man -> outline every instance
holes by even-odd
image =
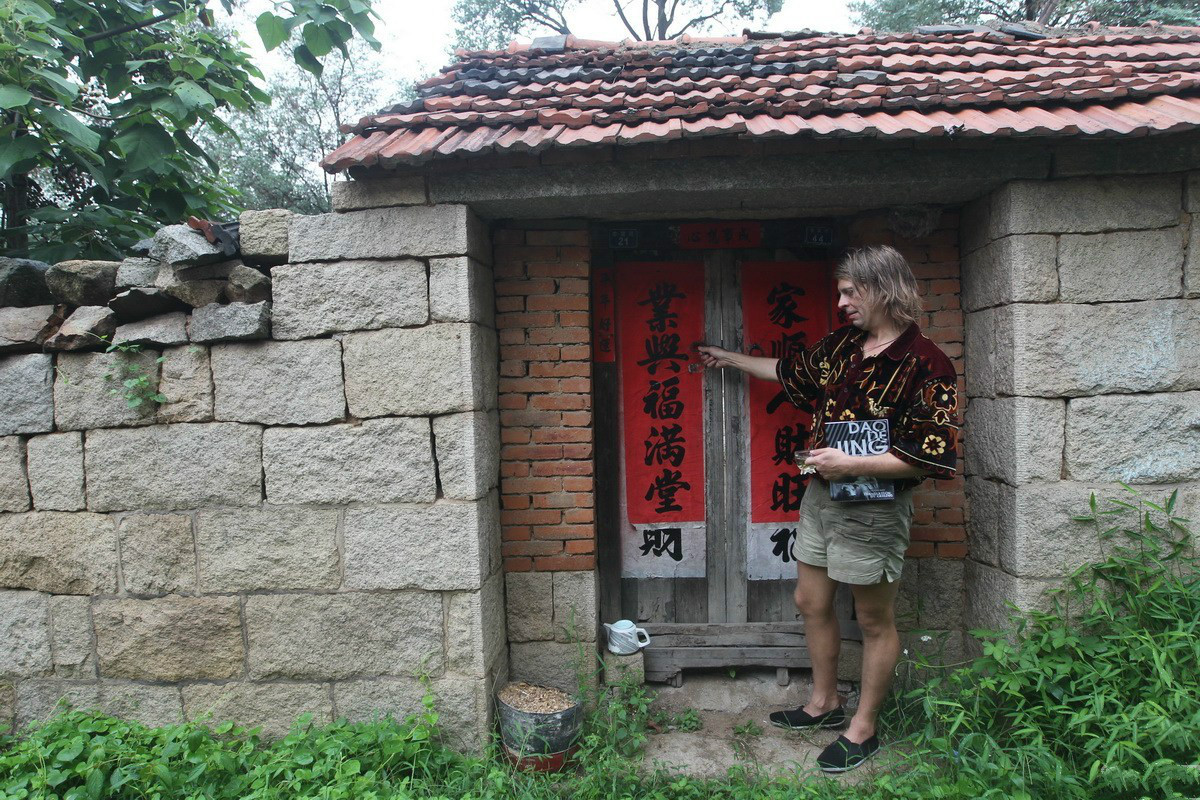
[[[846,731],[818,756],[817,763],[826,772],[842,772],[855,768],[878,751],[877,715],[888,691],[901,648],[893,611],[912,518],[912,489],[926,477],[953,476],[958,433],[956,375],[948,356],[922,334],[916,321],[922,311],[916,282],[906,261],[893,247],[874,246],[851,252],[836,268],[838,303],[850,324],[832,332],[809,349],[781,359],[753,357],[708,346],[698,348],[705,367],[735,367],[759,379],[779,381],[791,403],[814,413],[805,464],[816,469],[801,504],[795,549],[798,571],[795,601],[804,621],[813,674],[813,695],[803,707],[770,715],[771,723],[792,729],[841,727],[846,720],[836,688],[837,663],[841,638],[832,603],[839,582],[851,585],[858,621],[864,637],[860,703]],[[891,447],[880,455],[852,456],[827,446],[825,422],[887,418]],[[894,501],[842,502],[831,500],[829,483],[862,476],[894,481]]]

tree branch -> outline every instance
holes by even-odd
[[[642,22],[646,40],[651,40],[654,38],[649,24],[648,11],[649,4],[652,0],[642,0]]]
[[[639,40],[640,38],[637,33],[628,20],[622,7],[620,4],[620,0],[613,0],[613,3],[622,22],[635,40]]]
[[[181,7],[178,11],[164,13],[150,19],[117,27],[83,37],[83,43],[89,44],[154,25],[182,14],[185,8]]]
[[[690,28],[708,21],[721,15],[729,4],[731,0],[723,0],[722,4],[717,10],[710,14],[693,18],[686,23],[673,34],[665,38],[674,38],[680,36]]]

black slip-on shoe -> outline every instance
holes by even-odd
[[[768,717],[771,724],[781,728],[794,729],[835,728],[845,724],[845,713],[843,707],[840,706],[830,711],[817,715],[811,715],[804,711],[803,707],[792,710],[772,712]]]
[[[816,762],[821,770],[828,773],[841,773],[855,769],[880,750],[880,744],[877,736],[870,737],[861,744],[852,742],[844,736],[840,736],[832,743],[817,757]]]

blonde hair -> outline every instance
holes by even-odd
[[[916,280],[907,261],[895,248],[887,245],[874,245],[850,251],[839,264],[834,273],[835,280],[848,279],[864,293],[869,301],[878,306],[896,323],[904,326],[917,322],[922,312],[922,304],[918,294]]]

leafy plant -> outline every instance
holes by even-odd
[[[664,710],[658,710],[651,715],[651,720],[660,730],[676,730],[682,732],[694,732],[703,729],[703,722],[696,709],[689,707],[678,713],[674,713]]]
[[[147,403],[161,404],[167,401],[166,397],[158,391],[158,379],[157,370],[150,372],[134,357],[142,352],[141,344],[119,341],[109,341],[107,337],[98,337],[107,342],[106,353],[119,353],[110,363],[110,367],[103,377],[105,381],[117,381],[119,385],[108,390],[110,394],[124,397],[129,408],[138,408]],[[159,355],[153,362],[156,367],[165,361],[165,356]]]

